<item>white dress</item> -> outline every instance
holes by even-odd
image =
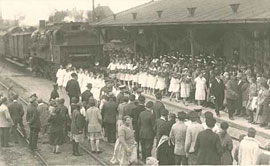
[[[71,75],[72,73],[68,71],[69,72],[65,72],[64,77],[63,83],[63,87],[66,87],[67,83],[71,78]]]
[[[148,77],[148,76],[147,72],[143,72],[142,74],[141,83],[141,87],[147,87]]]
[[[65,73],[66,73],[65,69],[58,69],[57,74],[56,72],[57,82],[58,86],[63,86],[64,78]]]
[[[166,86],[165,79],[164,77],[160,76],[157,77],[157,82],[155,88],[156,89],[160,90],[164,90]]]
[[[195,100],[205,100],[206,98],[206,80],[203,76],[202,78],[198,77],[196,78],[195,79],[196,86],[195,93]]]
[[[180,91],[180,83],[179,79],[172,77],[170,81],[169,93],[170,92],[176,93]]]
[[[186,98],[190,97],[190,92],[191,86],[190,88],[190,83],[187,83],[183,81],[181,81],[180,86],[180,95],[182,98]]]

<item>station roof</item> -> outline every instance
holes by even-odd
[[[96,23],[97,26],[105,27],[114,26],[137,26],[160,25],[167,25],[190,24],[209,24],[244,23],[270,23],[270,0],[158,0],[156,1],[152,1],[130,9],[124,11],[111,16],[105,19],[100,22]],[[190,15],[188,8],[196,8],[193,16]],[[231,4],[239,4],[238,9],[237,10],[237,5],[233,5],[237,11],[235,13]],[[162,11],[160,18],[157,11],[158,11]],[[134,15],[137,15],[135,20]]]

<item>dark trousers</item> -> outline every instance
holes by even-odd
[[[175,153],[175,165],[188,165],[188,161],[185,155],[176,155]]]
[[[37,149],[37,147],[38,135],[40,130],[37,128],[30,128],[30,131],[29,144],[30,149]]]
[[[145,139],[141,138],[140,140],[141,144],[142,154],[142,158],[145,163],[146,159],[146,158],[151,156],[151,152],[153,147],[153,139]]]
[[[10,127],[1,127],[0,129],[0,133],[1,147],[7,147],[8,146],[9,134]]]
[[[174,159],[175,161],[174,154],[174,147],[169,145],[168,142],[169,141],[166,141],[157,148],[157,160],[158,160],[160,165],[174,165]]]
[[[109,143],[115,143],[116,141],[116,123],[104,123],[105,134],[107,137]]]
[[[140,145],[139,132],[137,127],[136,126],[134,127],[135,133],[135,140],[137,143],[137,159],[140,159]]]
[[[79,102],[79,96],[74,96],[68,95],[70,100],[70,105],[71,103],[72,98],[76,98],[76,102]]]
[[[223,101],[224,99],[222,97],[216,96],[216,98],[214,102],[215,102],[215,109],[216,115],[220,115],[220,109],[221,109],[223,105]]]
[[[22,120],[16,121],[15,119],[14,121],[14,126],[12,128],[12,134],[15,142],[19,141],[18,140],[18,135],[19,137],[18,133],[19,134],[17,130],[18,126],[20,126],[20,129],[23,135],[26,136],[26,134],[24,126]]]
[[[230,118],[234,116],[233,115],[237,107],[237,100],[228,99],[227,97],[227,104],[228,114]]]

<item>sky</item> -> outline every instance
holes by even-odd
[[[92,0],[0,0],[0,7],[2,11],[2,15],[4,19],[17,19],[22,16],[26,17],[25,18],[22,24],[29,25],[37,25],[39,20],[43,19],[48,20],[49,15],[53,13],[56,10],[60,10],[71,9],[75,8],[79,10],[92,10]],[[151,1],[152,0],[95,0],[95,7],[99,4],[103,6],[109,6],[115,14],[116,13],[122,11],[141,4]]]

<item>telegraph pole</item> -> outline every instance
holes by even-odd
[[[92,0],[92,21],[95,22],[95,0]]]

